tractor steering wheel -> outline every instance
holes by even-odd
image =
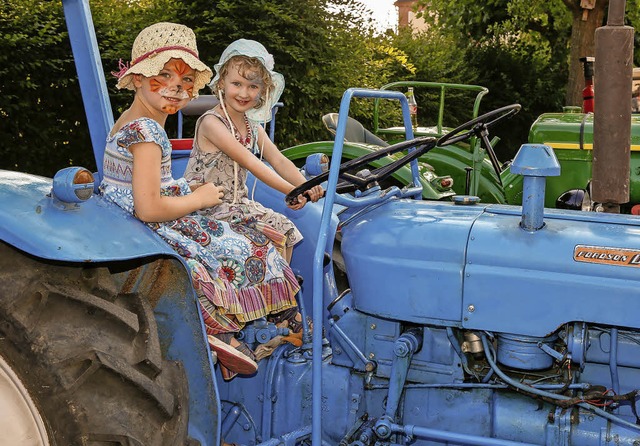
[[[437,146],[441,147],[465,140],[475,135],[481,137],[485,143],[493,166],[499,178],[499,163],[488,139],[488,129],[503,120],[517,113],[521,107],[518,103],[491,111],[457,127],[437,140],[433,137],[423,136],[382,148],[373,152],[340,164],[339,169],[339,177],[342,181],[337,184],[336,192],[341,193],[356,188],[365,188],[371,184],[385,179],[401,167]],[[416,149],[396,161],[371,171],[356,172],[356,174],[350,172],[355,170],[385,156],[408,149],[412,147]],[[288,204],[296,204],[298,195],[325,181],[329,175],[329,170],[307,181],[294,189],[284,198]]]
[[[477,136],[481,137],[484,132],[501,121],[519,112],[521,108],[520,104],[512,104],[494,110],[471,120],[457,127],[441,137],[438,141],[437,146],[442,147],[468,139],[473,136]]]
[[[473,136],[480,137],[487,151],[488,156],[500,185],[503,185],[500,174],[502,169],[501,165],[488,137],[488,129],[495,125],[501,121],[514,115],[519,112],[521,108],[520,104],[511,104],[497,109],[482,115],[457,127],[448,133],[442,136],[438,141],[438,146],[443,147],[461,141],[468,139]]]
[[[436,138],[428,136],[424,136],[401,142],[364,155],[354,159],[341,163],[339,167],[339,176],[341,180],[337,185],[336,192],[340,193],[357,188],[365,188],[372,183],[382,181],[406,164],[427,152],[436,146]],[[298,195],[323,182],[329,177],[329,170],[312,178],[294,189],[284,199],[289,204],[296,204]],[[392,154],[403,151],[412,147],[416,149],[394,162],[370,171],[357,172],[362,167],[371,162]],[[356,170],[356,173],[349,173]]]

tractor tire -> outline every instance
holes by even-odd
[[[14,405],[18,414],[20,406],[27,406],[25,425],[33,431],[11,440],[0,434],[0,444],[79,446],[129,446],[194,445],[200,443],[187,440],[188,410],[188,391],[185,373],[179,362],[163,360],[152,308],[144,296],[122,292],[108,267],[88,263],[69,265],[34,258],[0,242],[0,377],[13,382],[13,396],[22,401]],[[0,403],[1,413],[13,412],[7,397]]]

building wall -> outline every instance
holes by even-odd
[[[411,26],[414,32],[418,32],[426,29],[426,25],[423,19],[416,17],[416,12],[414,12],[414,7],[418,0],[396,0],[394,4],[398,9],[398,29],[408,26]]]

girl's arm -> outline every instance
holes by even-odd
[[[296,187],[306,182],[306,179],[292,161],[287,158],[280,152],[276,146],[268,137],[263,127],[259,125],[258,130],[258,147],[263,150],[263,157],[275,170],[280,176]]]
[[[292,161],[287,158],[280,152],[276,146],[267,136],[263,127],[259,126],[258,130],[259,134],[258,141],[258,146],[263,148],[263,157],[275,170],[280,176],[292,184],[297,187],[307,181],[306,179]],[[311,200],[315,202],[324,196],[324,189],[319,184],[308,190]]]
[[[287,194],[295,187],[292,183],[279,175],[261,161],[237,141],[224,124],[217,118],[209,115],[202,119],[198,132],[198,145],[204,151],[213,151],[217,148],[226,154],[241,166],[249,171],[268,186],[281,192]]]
[[[196,189],[193,193],[183,196],[174,197],[161,195],[161,151],[158,145],[154,143],[146,142],[131,145],[129,149],[133,155],[133,162],[132,185],[135,212],[137,217],[144,222],[160,222],[173,220],[184,216],[199,209],[214,206],[221,203],[222,193],[213,183],[207,183]]]

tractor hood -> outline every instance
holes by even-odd
[[[386,318],[421,324],[436,324],[533,336],[545,336],[566,322],[583,321],[639,328],[640,292],[637,288],[637,276],[640,265],[640,221],[636,216],[592,214],[577,211],[545,210],[544,226],[538,231],[525,231],[520,227],[522,208],[513,206],[464,206],[423,201],[396,200],[365,213],[342,229],[342,252],[350,279],[355,307],[363,312]],[[627,310],[623,314],[610,314],[611,303]]]
[[[51,196],[52,179],[21,173],[0,170],[0,218],[3,222],[0,237],[3,241],[37,257],[55,260],[75,262],[101,262],[161,255],[177,257],[173,250],[149,228],[114,204],[95,194],[85,202],[74,204],[61,202]]]

